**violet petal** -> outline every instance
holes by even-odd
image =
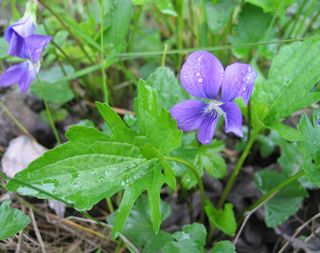
[[[35,28],[35,24],[34,24],[31,16],[24,16],[6,29],[5,36],[5,38],[9,44],[13,33],[15,33],[21,37],[24,38],[30,36],[34,33]]]
[[[242,128],[242,116],[241,112],[239,108],[236,104],[232,102],[228,102],[221,105],[220,108],[224,111],[225,127],[225,132],[228,133],[232,132],[233,133],[237,136],[239,137],[243,137]]]
[[[207,145],[211,143],[216,127],[217,124],[219,120],[219,118],[218,114],[213,114],[215,115],[207,115],[207,116],[203,118],[203,120],[200,125],[197,137],[200,143],[203,144]]]
[[[17,56],[21,58],[27,58],[27,54],[26,54],[24,38],[15,33],[13,33],[11,37],[10,44],[9,42],[8,54],[12,56]]]
[[[181,82],[186,91],[193,96],[201,98],[206,98],[213,99],[217,98],[219,91],[223,78],[223,67],[218,59],[212,54],[208,52],[204,51],[198,51],[189,55],[181,70],[180,77]]]
[[[179,128],[180,129],[184,131],[189,131],[193,130],[198,129],[202,121],[203,117],[203,111],[206,106],[207,106],[204,102],[196,100],[186,100],[188,101],[184,101],[177,104],[171,109],[171,113],[172,117],[176,120]]]
[[[41,35],[33,35],[28,37],[24,39],[25,45],[25,51],[28,58],[35,62],[39,61],[40,59],[41,54],[44,49],[50,41],[52,38],[51,36]]]
[[[36,76],[36,72],[32,62],[28,61],[15,65],[14,65],[9,68],[3,73],[0,76],[0,87],[5,87],[13,85],[18,83],[21,91],[25,93],[28,89],[31,83],[35,78]]]
[[[251,96],[255,79],[257,75],[255,71],[252,66],[248,64],[235,63],[228,66],[225,71],[223,80],[221,88],[221,100],[225,102],[229,101],[233,101],[235,98],[240,97],[242,98],[245,104],[247,104]]]

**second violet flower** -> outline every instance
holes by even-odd
[[[6,87],[18,83],[21,91],[26,93],[31,83],[35,79],[40,67],[40,58],[43,51],[52,38],[51,36],[34,34],[35,26],[35,14],[37,6],[37,2],[33,0],[27,1],[26,10],[24,16],[12,25],[7,28],[5,34],[5,38],[9,45],[8,54],[12,56],[16,56],[27,60],[19,64],[14,65],[9,68],[3,73],[0,76],[0,87]]]
[[[210,144],[220,117],[223,116],[225,121],[225,133],[231,132],[240,137],[243,137],[242,128],[242,117],[240,109],[233,101],[240,96],[247,105],[251,96],[254,84],[257,74],[251,65],[247,64],[235,63],[228,66],[225,70],[219,60],[211,53],[204,51],[198,51],[193,53],[188,57],[181,70],[180,77],[181,83],[185,90],[191,95],[198,98],[204,99],[206,101],[193,99],[176,104],[171,110],[171,115],[177,122],[179,128],[184,131],[198,130],[197,138],[201,144]]]

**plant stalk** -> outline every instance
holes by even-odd
[[[104,96],[104,100],[107,105],[109,102],[109,94],[107,86],[107,80],[106,73],[103,62],[104,62],[104,14],[105,10],[104,5],[104,0],[102,0],[100,1],[101,7],[101,17],[100,36],[100,45],[101,63],[101,69],[102,79],[102,83],[101,83]]]
[[[232,173],[222,194],[222,195],[218,203],[218,208],[222,208],[223,205],[225,201],[235,182],[236,178],[240,171],[244,162],[249,154],[250,150],[253,145],[257,134],[251,133],[251,136],[246,146],[237,163],[235,168]]]
[[[200,193],[200,197],[202,206],[201,213],[201,220],[205,219],[204,218],[204,214],[203,212],[206,201],[206,197],[205,193],[204,186],[202,179],[198,172],[193,165],[189,162],[185,160],[175,157],[164,157],[165,160],[170,161],[176,162],[186,166],[192,173],[195,177],[197,179]]]

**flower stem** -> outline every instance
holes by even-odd
[[[52,115],[50,109],[48,105],[47,100],[45,96],[43,96],[43,99],[46,110],[48,117],[49,122],[52,129],[54,133],[56,140],[58,144],[61,144],[61,140],[59,136],[58,132],[54,123]]]
[[[100,44],[101,62],[101,69],[102,79],[102,83],[101,83],[104,96],[104,100],[108,105],[109,99],[109,94],[107,86],[107,80],[105,68],[103,63],[104,61],[104,14],[105,10],[104,5],[104,0],[102,0],[100,1],[101,13],[101,17],[100,36]]]
[[[218,203],[218,208],[221,208],[223,205],[225,201],[235,182],[235,180],[241,169],[243,164],[247,157],[255,140],[257,134],[251,133],[251,136],[246,146],[237,163],[235,168],[232,173],[231,176],[228,181],[226,186]]]
[[[205,193],[204,186],[202,179],[195,167],[189,162],[183,159],[182,159],[175,157],[166,157],[168,156],[164,157],[165,160],[170,161],[176,162],[186,166],[192,173],[195,177],[197,179],[200,193],[200,197],[202,206],[201,213],[201,220],[205,219],[204,218],[204,213],[203,213],[205,202],[206,204],[206,197]]]
[[[57,144],[61,144],[62,143],[59,135],[55,125],[54,122],[50,109],[48,105],[47,98],[46,100],[46,95],[44,91],[44,85],[43,83],[38,76],[38,74],[36,74],[36,78],[37,80],[40,84],[41,89],[42,93],[42,96],[45,107],[47,114],[49,122],[50,125],[53,131],[55,138],[57,142]]]
[[[178,13],[177,22],[177,46],[178,50],[182,50],[183,48],[183,40],[184,22],[184,12],[185,8],[184,3],[186,1],[182,0],[178,0],[176,6],[177,4],[177,15]],[[177,65],[179,69],[182,61],[182,54],[178,55],[178,60]]]
[[[165,67],[166,56],[167,54],[168,48],[168,44],[165,44],[164,47],[164,49],[161,62],[161,67]]]

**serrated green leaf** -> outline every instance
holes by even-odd
[[[239,23],[235,27],[235,33],[230,36],[229,39],[232,45],[235,46],[232,50],[233,54],[239,58],[245,58],[249,57],[251,52],[252,48],[248,47],[235,47],[239,45],[239,44],[254,43],[261,41],[269,38],[265,38],[266,31],[267,31],[270,23],[272,19],[271,15],[263,13],[262,9],[256,7],[249,4],[246,4],[240,14],[239,19]],[[260,25],[253,25],[253,23],[258,24]]]
[[[85,144],[90,144],[96,141],[102,141],[100,142],[106,141],[108,140],[108,136],[103,133],[92,127],[88,127],[79,125],[74,125],[76,126],[71,126],[65,134],[69,141],[76,142],[81,142]]]
[[[303,136],[302,140],[297,144],[303,156],[303,168],[309,181],[315,185],[320,186],[320,127],[319,123],[320,115],[320,110],[313,111],[312,121],[309,120],[307,115],[303,114],[298,125],[298,129],[302,136]]]
[[[205,206],[205,211],[209,219],[210,223],[211,223],[216,227],[228,235],[234,235],[235,232],[237,228],[237,225],[234,212],[233,209],[233,205],[229,203],[225,204],[223,209],[217,209],[209,202],[207,202]]]
[[[275,227],[281,224],[289,218],[289,217],[297,212],[305,196],[307,196],[307,193],[300,183],[296,181],[290,183],[290,184],[281,190],[281,191],[265,204],[265,221],[268,227]],[[256,183],[259,190],[262,194],[266,194],[272,189],[288,178],[285,172],[278,173],[278,172],[270,170],[263,170],[263,171],[256,173]]]
[[[159,230],[161,222],[160,199],[160,191],[164,181],[161,171],[161,167],[158,163],[154,168],[141,178],[137,181],[133,183],[128,183],[125,188],[124,194],[118,210],[117,214],[115,218],[115,223],[113,228],[112,233],[114,239],[118,234],[124,227],[127,219],[134,204],[140,195],[145,191],[147,191],[148,197],[148,204],[150,213],[150,217],[153,224],[154,231],[157,233]]]
[[[18,232],[25,228],[31,221],[29,217],[23,213],[18,209],[10,207],[10,201],[5,201],[1,203],[0,208],[0,240],[4,240],[14,235]]]
[[[216,242],[214,246],[211,250],[210,253],[236,253],[236,249],[234,245],[233,245],[231,241],[228,241],[224,240],[226,241],[221,241],[217,243]]]
[[[320,41],[305,41],[303,42],[297,42],[282,48],[277,56],[274,58],[266,81],[257,83],[251,102],[252,104],[253,126],[257,131],[264,125],[270,128],[274,128],[278,129],[279,122],[289,116],[294,112],[320,100],[320,92],[313,92],[311,91],[316,82],[320,80],[320,73],[318,70],[320,67],[320,59],[314,56],[320,53]]]
[[[89,144],[90,140],[82,141],[70,141],[47,152],[41,157],[30,164],[27,168],[16,175],[14,179],[28,183],[39,190],[36,190],[20,184],[14,180],[9,180],[8,187],[9,190],[18,192],[23,195],[30,195],[42,198],[51,198],[55,196],[64,201],[72,205],[79,210],[86,210],[91,209],[93,205],[105,197],[109,197],[124,188],[127,184],[132,183],[142,177],[157,162],[154,160],[146,160],[141,156],[138,148],[132,145],[123,143],[100,141],[94,141]]]
[[[169,111],[175,104],[184,100],[190,99],[190,97],[187,93],[182,87],[179,83],[172,70],[166,67],[158,67],[156,71],[150,74],[147,80],[148,84],[156,90],[158,94],[158,100],[160,105]]]
[[[112,133],[112,138],[117,141],[122,142],[129,143],[133,143],[133,138],[134,138],[136,134],[126,126],[126,125],[122,120],[117,113],[115,113],[109,105],[98,102],[96,102],[96,105],[99,112],[110,129]]]
[[[181,143],[182,132],[178,129],[175,121],[165,109],[161,108],[158,102],[158,98],[156,90],[152,89],[144,80],[140,80],[138,84],[138,96],[136,106],[137,114],[139,121],[139,134],[147,137],[147,141],[159,150],[159,152],[166,154],[170,151],[179,147]]]
[[[279,10],[280,12],[284,10],[287,6],[294,2],[294,0],[246,0],[246,2],[248,2],[252,4],[260,7],[266,12],[276,12],[280,6],[281,9]]]
[[[183,226],[182,231],[178,231],[173,235],[174,241],[167,243],[163,249],[163,253],[183,253],[187,252],[198,253],[204,253],[205,251],[204,249],[207,232],[203,224],[194,223],[192,224]]]

